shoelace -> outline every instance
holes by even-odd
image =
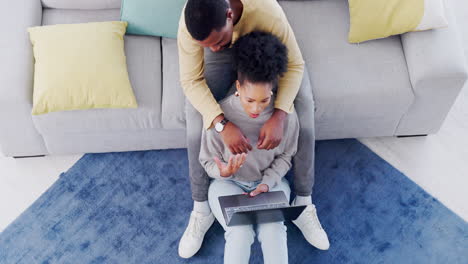
[[[191,218],[191,220],[189,224],[189,230],[188,234],[193,237],[196,238],[200,238],[201,236],[201,229],[203,218],[204,217],[200,216],[195,215],[195,216]]]
[[[307,220],[306,225],[312,225],[314,228],[323,229],[317,216],[314,209],[310,209],[312,210],[307,210],[305,213],[307,217],[307,219],[313,219],[313,221],[308,221]]]

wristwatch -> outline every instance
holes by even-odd
[[[225,118],[219,122],[215,124],[215,130],[219,133],[221,133],[224,129],[225,125],[229,122],[229,120]]]

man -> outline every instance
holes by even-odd
[[[311,197],[312,188],[314,180],[314,148],[315,144],[314,123],[314,104],[308,77],[303,79],[304,62],[293,32],[282,9],[275,0],[188,0],[180,19],[178,34],[178,44],[181,85],[187,98],[186,105],[187,136],[191,189],[194,202],[194,209],[191,214],[189,224],[182,237],[179,246],[179,255],[184,258],[192,257],[200,248],[205,234],[215,220],[207,201],[209,179],[199,161],[202,129],[215,129],[222,136],[224,143],[233,154],[246,153],[254,148],[270,150],[278,146],[282,139],[283,127],[288,114],[292,112],[295,103],[300,122],[299,143],[298,151],[294,159],[294,189],[296,196],[293,205],[308,205],[306,209],[295,222],[309,243],[325,251],[329,246],[328,238],[319,221]],[[238,127],[224,118],[223,112],[217,102],[224,98],[237,77],[231,63],[231,46],[240,37],[253,31],[264,31],[277,36],[288,49],[288,70],[279,81],[274,113],[262,128],[257,142],[249,142]]]

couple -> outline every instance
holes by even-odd
[[[308,242],[318,248],[325,250],[329,248],[328,238],[319,221],[311,197],[314,178],[314,104],[308,76],[303,77],[304,62],[293,32],[282,9],[275,0],[188,0],[180,19],[178,35],[178,43],[181,84],[188,100],[186,104],[187,136],[191,186],[194,203],[188,226],[180,240],[179,255],[185,258],[192,257],[200,248],[205,234],[216,218],[225,230],[225,263],[248,263],[251,245],[254,241],[255,233],[251,225],[227,227],[224,220],[218,200],[219,196],[246,193],[253,196],[264,192],[282,190],[289,199],[290,187],[284,176],[291,166],[291,160],[294,159],[294,205],[308,205],[295,222]],[[265,263],[287,263],[286,228],[283,222],[257,225],[257,231],[262,247]],[[234,82],[236,90],[235,94],[226,97]]]

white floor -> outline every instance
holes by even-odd
[[[359,139],[383,158],[410,178],[460,216],[468,222],[468,89],[466,86],[448,116],[439,133],[422,138],[400,138],[388,137]],[[45,191],[52,183],[56,181],[60,173],[67,171],[82,155],[60,156],[49,156],[41,158],[14,159],[4,157],[0,155],[0,232],[17,217]],[[464,39],[465,51],[468,55],[468,2],[464,0],[450,0],[454,7],[458,25]]]

